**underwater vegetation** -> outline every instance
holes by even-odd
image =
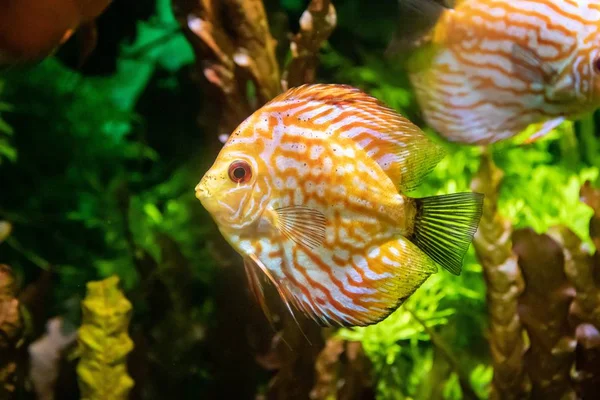
[[[541,139],[525,144],[521,141],[540,129],[533,125],[516,138],[484,148],[442,141],[426,122],[405,66],[385,53],[399,25],[398,5],[394,0],[376,5],[358,0],[147,0],[139,1],[113,0],[84,22],[96,35],[82,46],[75,31],[44,60],[5,67],[0,74],[0,399],[163,399],[167,398],[306,399],[517,399],[593,398],[600,381],[600,177],[599,134],[594,116],[562,122]],[[247,117],[282,92],[305,83],[349,84],[376,98],[410,120],[449,152],[408,196],[415,198],[473,191],[485,194],[481,220],[458,276],[439,269],[395,311],[380,323],[364,327],[322,328],[301,314],[291,315],[274,287],[264,287],[271,318],[267,319],[249,287],[242,259],[232,248],[194,194],[194,187],[212,164],[228,135]]]

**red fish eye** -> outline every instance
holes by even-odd
[[[251,169],[249,164],[245,161],[234,161],[229,168],[229,177],[233,182],[238,183],[243,183],[248,181],[251,177]]]
[[[598,73],[600,73],[600,57],[599,57],[595,59],[593,63],[595,72]]]

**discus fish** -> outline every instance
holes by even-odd
[[[526,141],[531,142],[545,135],[566,120],[576,120],[600,107],[600,2],[594,0],[458,0],[454,9],[444,8],[431,0],[402,0],[412,5],[412,9],[403,8],[405,15],[415,8],[437,20],[432,29],[420,39],[407,64],[410,79],[415,89],[416,97],[427,123],[449,141],[471,144],[489,144],[513,137],[535,123],[534,134]]]
[[[5,66],[38,61],[51,55],[73,35],[78,32],[82,33],[82,58],[86,57],[96,45],[96,35],[94,19],[104,12],[112,0],[9,0],[0,2],[0,64]]]
[[[443,148],[429,140],[417,126],[364,92],[346,85],[313,84],[291,89],[273,99],[241,123],[230,136],[212,165],[195,188],[196,196],[211,215],[225,239],[243,258],[250,286],[267,316],[261,277],[266,276],[274,286],[292,314],[292,306],[322,326],[364,326],[383,320],[409,297],[440,265],[454,274],[460,274],[464,255],[469,246],[480,219],[483,195],[470,192],[423,198],[411,198],[402,194],[417,186],[445,155]]]

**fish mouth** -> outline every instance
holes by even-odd
[[[195,188],[195,195],[198,200],[202,203],[209,197],[210,197],[210,194],[204,185],[203,185],[201,181]]]
[[[214,196],[214,190],[212,193],[207,186],[203,180],[195,188],[195,196],[200,202],[204,209],[216,220],[214,221],[218,221],[219,216],[222,212],[221,207],[218,201],[218,197]]]
[[[218,202],[216,197],[212,195],[215,191],[211,192],[207,186],[205,181],[201,181],[195,188],[195,197],[199,200],[202,205],[209,213],[213,214],[217,212],[219,208]]]

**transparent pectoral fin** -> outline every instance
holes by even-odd
[[[321,211],[301,206],[289,206],[275,209],[276,217],[275,224],[282,234],[284,236],[298,244],[313,249],[321,246],[325,238],[327,219]]]
[[[561,116],[562,117],[555,118],[542,123],[539,129],[525,140],[523,144],[530,144],[535,142],[539,140],[544,137],[558,127],[564,122],[565,122],[566,118]]]
[[[553,84],[558,78],[559,73],[543,60],[538,55],[534,50],[527,48],[515,43],[512,46],[512,55],[514,62],[514,71],[519,78],[526,82],[536,83],[548,86]]]

